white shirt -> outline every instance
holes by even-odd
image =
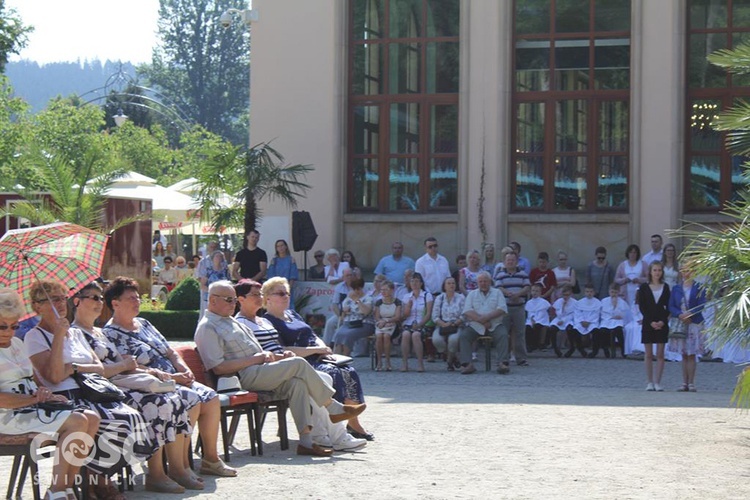
[[[571,326],[575,323],[573,317],[577,301],[571,297],[566,303],[564,297],[556,300],[553,305],[557,316],[552,320],[551,324],[562,330],[566,329],[567,326]]]
[[[415,262],[415,272],[421,274],[427,291],[433,294],[441,293],[443,281],[447,278],[451,276],[449,263],[446,258],[439,254],[434,260],[430,255],[426,253]]]
[[[576,305],[574,313],[574,327],[580,334],[585,335],[589,333],[593,330],[599,327],[599,323],[600,311],[602,306],[600,301],[595,298],[583,297],[585,298],[578,299]],[[582,322],[587,322],[589,326],[583,326]]]
[[[463,313],[472,311],[480,315],[485,315],[493,312],[499,309],[503,311],[507,314],[508,310],[504,295],[496,288],[490,288],[486,294],[479,289],[472,290],[466,297]],[[503,314],[491,320],[490,325],[490,330],[494,330],[503,320]]]
[[[542,297],[536,297],[538,298],[533,298],[527,301],[525,305],[525,309],[527,314],[526,325],[533,326],[533,324],[540,324],[548,327],[550,323],[549,313],[550,303]]]
[[[601,328],[612,329],[623,326],[630,321],[630,306],[623,298],[619,297],[613,299],[610,297],[606,297],[600,300],[602,306],[601,310],[600,323]],[[614,305],[612,301],[616,301]],[[615,318],[615,316],[619,316],[619,318]]]
[[[663,250],[658,251],[660,252],[655,252],[652,250],[646,254],[642,257],[642,261],[646,263],[646,265],[648,265],[655,261],[661,261],[662,259],[663,254]]]

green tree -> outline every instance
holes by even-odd
[[[733,222],[716,227],[688,225],[674,233],[689,240],[682,256],[695,276],[703,277],[705,290],[713,302],[714,316],[712,325],[707,331],[707,341],[718,346],[735,345],[746,347],[750,345],[750,191],[746,190],[738,194],[740,199],[727,205],[722,213],[730,217]],[[726,147],[734,154],[750,156],[750,103],[740,100],[734,107],[722,113],[711,125],[717,130],[726,131]],[[708,57],[710,62],[736,74],[750,74],[750,45],[741,45],[732,50],[721,50]],[[735,403],[743,407],[750,407],[750,371],[746,368],[740,377],[733,398]],[[746,181],[750,183],[750,169],[746,163],[744,174]]]
[[[12,88],[4,75],[0,75],[0,136],[3,140],[0,140],[0,188],[7,190],[19,182],[13,165],[19,147],[24,141],[24,118],[29,107],[22,99],[14,97]]]
[[[247,144],[247,128],[240,126],[247,121],[241,118],[248,113],[249,101],[249,54],[248,29],[240,24],[227,29],[221,26],[218,18],[229,8],[245,8],[245,0],[160,0],[158,31],[160,43],[154,50],[151,65],[139,68],[139,74],[144,76],[150,85],[160,88],[168,99],[180,106],[195,122],[237,144]]]
[[[313,169],[307,164],[286,165],[283,156],[268,144],[263,143],[246,150],[242,147],[214,154],[210,157],[198,175],[199,187],[198,197],[204,219],[210,219],[215,227],[227,226],[242,227],[246,233],[256,228],[262,214],[258,204],[261,200],[281,200],[291,208],[296,207],[298,198],[304,198],[310,186],[303,180]]]
[[[9,54],[18,54],[26,45],[28,40],[27,35],[33,31],[33,27],[23,25],[15,10],[6,8],[5,4],[5,0],[0,0],[0,73],[4,72],[8,59]]]

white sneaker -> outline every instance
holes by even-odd
[[[652,383],[648,383],[646,389],[646,391],[648,391],[652,392],[656,390],[655,387],[656,386]]]
[[[654,390],[658,392],[663,392],[664,390],[664,389],[661,385],[657,383],[658,384],[654,384]]]
[[[325,435],[323,436],[316,436],[312,438],[314,444],[315,444],[321,447],[327,448],[331,449],[333,445],[329,437],[330,436]]]
[[[367,440],[365,439],[354,438],[352,435],[347,433],[343,439],[337,443],[333,444],[333,449],[336,451],[350,451],[364,447],[367,443]]]
[[[472,352],[471,357],[472,362],[474,362],[478,361],[478,353],[474,352]]]

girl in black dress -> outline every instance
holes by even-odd
[[[668,307],[670,295],[669,285],[664,282],[664,275],[663,264],[659,261],[654,261],[649,265],[648,274],[648,282],[639,286],[637,298],[640,311],[643,316],[642,325],[642,342],[645,348],[645,356],[646,372],[648,380],[646,391],[663,391],[661,380],[665,363],[664,353],[666,344],[668,340],[668,325],[669,311]],[[655,373],[652,365],[653,353],[653,344],[656,344],[656,350],[657,360]]]

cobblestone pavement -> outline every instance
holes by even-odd
[[[399,373],[400,360],[394,357],[394,372],[371,372],[367,358],[356,359],[369,405],[361,421],[376,435],[376,440],[357,453],[337,453],[330,459],[298,457],[293,453],[297,436],[290,416],[291,451],[280,451],[274,417],[269,417],[264,429],[265,455],[252,458],[246,428],[242,423],[230,464],[240,468],[239,478],[207,478],[204,492],[187,492],[186,497],[337,498],[660,498],[749,498],[750,415],[730,408],[731,392],[740,367],[719,363],[699,363],[696,393],[675,393],[681,379],[680,363],[667,363],[664,379],[665,393],[646,392],[643,361],[570,358],[560,360],[544,352],[530,359],[531,367],[512,367],[511,374],[504,376],[482,370],[468,377],[446,371],[444,363],[426,363],[426,373]],[[154,495],[143,490],[141,473],[129,498],[175,498],[179,495]],[[7,456],[0,461],[0,471],[7,476],[12,461]],[[46,484],[50,468],[43,461],[41,477]]]

